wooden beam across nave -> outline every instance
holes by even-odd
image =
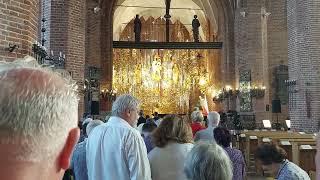
[[[221,42],[142,42],[122,41],[113,41],[113,48],[126,49],[222,49],[223,43]]]

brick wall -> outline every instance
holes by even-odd
[[[266,77],[264,69],[267,65],[267,59],[266,55],[263,50],[265,47],[266,40],[263,36],[266,30],[266,25],[265,27],[266,20],[261,14],[263,6],[262,1],[250,0],[246,0],[245,6],[240,7],[236,10],[235,19],[235,34],[236,40],[235,44],[236,58],[236,80],[239,85],[240,71],[247,70],[251,70],[251,82],[252,86],[261,86],[266,84],[264,77]],[[256,115],[257,122],[266,118],[262,115],[264,111],[264,104],[263,99],[258,99],[252,98],[252,105],[253,111]],[[240,109],[240,105],[238,101],[238,112]],[[245,12],[245,15],[242,13]]]
[[[11,61],[17,58],[23,57],[32,53],[32,45],[38,38],[38,22],[39,4],[39,0],[4,0],[0,2],[0,60]],[[7,49],[9,46],[9,44],[16,45],[20,46],[13,53],[9,53]]]
[[[101,44],[103,37],[101,37],[101,19],[102,15],[101,13],[97,13],[95,14],[93,10],[97,5],[97,3],[91,0],[87,0],[87,4],[86,23],[86,66],[92,66],[100,68],[101,64]]]
[[[85,25],[86,21],[85,16],[86,8],[86,4],[85,0],[57,0],[53,1],[47,0],[41,1],[41,5],[39,0],[4,0],[0,2],[0,60],[4,60],[11,61],[18,57],[20,58],[32,53],[32,44],[36,41],[40,41],[39,37],[42,37],[39,33],[41,25],[41,19],[40,12],[44,7],[44,16],[46,19],[45,26],[46,30],[45,37],[47,41],[45,45],[49,51],[53,50],[56,54],[61,51],[65,54],[67,59],[66,64],[66,70],[71,72],[73,76],[73,79],[79,82],[83,82],[84,77],[85,55]],[[9,53],[6,49],[10,44],[15,44],[20,47],[12,53]],[[83,98],[81,94],[79,108],[79,115],[83,114]]]
[[[288,65],[288,32],[287,21],[286,0],[280,0],[278,1],[267,1],[265,5],[267,12],[272,13],[268,16],[267,27],[267,42],[268,64],[268,68],[265,68],[266,72],[269,82],[269,87],[267,88],[269,91],[268,96],[267,103],[271,105],[271,101],[275,98],[276,93],[274,88],[272,87],[274,82],[274,76],[273,72],[276,67],[280,65]],[[281,106],[282,113],[278,115],[281,123],[285,123],[284,120],[286,120],[288,116],[288,106],[289,105],[285,104]],[[277,118],[273,115],[274,122]]]
[[[67,48],[67,33],[69,8],[70,8],[68,1],[60,0],[50,1],[52,0],[44,0],[44,4],[42,4],[42,6],[44,5],[44,16],[47,21],[43,24],[46,29],[46,33],[45,31],[44,37],[46,41],[45,46],[50,52],[53,51],[54,55],[58,55],[60,52],[64,54],[66,54]]]
[[[103,7],[101,15],[100,37],[101,43],[101,66],[102,70],[101,87],[103,89],[108,88],[106,89],[111,89],[112,87],[112,68],[113,64],[112,59],[112,53],[113,31],[113,22],[114,4],[117,2],[114,0],[110,2],[104,1],[104,2],[102,6]],[[100,109],[103,111],[107,111],[111,110],[111,104],[112,103],[103,101],[102,100]]]
[[[235,83],[234,78],[235,80],[235,61],[234,40],[234,30],[233,5],[226,1],[217,0],[215,1],[211,1],[212,5],[210,6],[216,6],[217,8],[218,29],[218,41],[223,42],[223,47],[221,50],[221,67],[220,65],[221,70],[220,72],[222,76],[221,83],[223,85],[232,85],[232,87]]]
[[[85,27],[86,21],[86,0],[68,0],[68,8],[69,6],[67,17],[67,41],[66,45],[67,49],[66,54],[67,61],[66,62],[66,70],[72,73],[73,79],[79,82],[82,82],[84,81],[85,54],[85,35],[86,29],[85,31],[86,25]],[[80,95],[79,110],[79,115],[82,115],[84,111],[84,99],[83,95]],[[83,85],[82,83],[79,85]]]
[[[259,99],[253,98],[252,101],[253,112],[256,116],[256,122],[260,124],[262,119],[269,119],[275,122],[276,118],[273,117],[271,111],[271,102],[275,93],[272,86],[273,79],[272,75],[272,71],[274,67],[280,64],[287,65],[287,43],[286,38],[287,30],[285,4],[286,6],[285,0],[276,1],[252,0],[243,0],[244,3],[239,3],[235,15],[235,46],[236,56],[236,84],[239,85],[239,78],[240,76],[239,71],[244,70],[251,70],[252,86],[266,86],[266,92],[264,98]],[[282,114],[280,114],[280,119],[284,120],[287,116],[287,106],[282,106]],[[266,105],[270,105],[270,111],[266,111]],[[238,101],[238,109],[240,105]],[[243,16],[243,11],[246,14]]]
[[[66,70],[70,72],[74,80],[78,82],[80,90],[82,89],[84,80],[85,54],[86,11],[86,0],[57,0],[53,1],[49,0],[44,0],[44,15],[47,21],[45,23],[46,30],[45,37],[46,41],[45,46],[49,52],[53,51],[55,56],[61,52],[66,55],[66,59],[65,66]],[[84,109],[84,99],[83,94],[80,94],[79,111],[79,116],[82,116]]]
[[[32,44],[36,41],[40,41],[41,36],[39,32],[41,25],[41,19],[42,17],[40,11],[44,9],[44,16],[46,19],[45,26],[46,30],[45,37],[46,41],[45,46],[47,47],[48,51],[53,50],[56,54],[61,51],[65,54],[67,59],[66,66],[66,70],[71,72],[73,76],[73,79],[79,82],[83,82],[84,77],[85,49],[85,20],[86,4],[84,0],[54,0],[56,1],[46,0],[42,1],[36,0],[4,0],[0,2],[0,60],[5,60],[9,61],[32,54]],[[20,47],[12,53],[9,53],[6,48],[9,47],[9,44],[17,45]],[[80,116],[83,112],[83,97],[80,98],[79,112]]]
[[[105,39],[100,35],[101,31],[101,22],[102,16],[101,12],[94,13],[94,8],[98,6],[99,5],[95,2],[91,0],[87,0],[86,22],[86,34],[85,47],[86,45],[85,62],[86,66],[85,67],[85,78],[89,80],[89,67],[95,67],[100,68],[101,66],[101,47],[102,39]],[[91,96],[88,92],[85,96],[85,108],[86,112],[90,112],[91,106],[89,97]],[[100,106],[100,110],[103,111],[104,107],[104,106],[103,102]]]
[[[289,78],[292,80],[297,80],[297,84],[295,88],[298,92],[293,94],[292,102],[293,106],[290,110],[290,115],[292,122],[292,127],[295,129],[313,132],[317,131],[317,126],[320,116],[320,99],[319,95],[320,91],[320,81],[319,76],[320,60],[319,62],[320,53],[319,49],[320,43],[320,24],[319,22],[320,16],[319,12],[320,8],[320,1],[318,0],[311,1],[293,0],[289,0],[287,3],[288,35],[289,39],[288,44],[289,72]]]
[[[67,47],[68,49],[67,43],[68,27],[70,19],[70,18],[74,18],[75,15],[69,16],[71,12],[70,11],[73,7],[71,1],[63,0],[56,0],[54,1],[50,1],[51,5],[50,16],[48,23],[48,24],[50,24],[49,32],[50,30],[49,44],[50,42],[48,49],[52,50],[56,55],[61,52],[64,54],[66,54]],[[80,1],[79,0],[79,4],[84,2],[82,1],[84,0]],[[83,23],[80,20],[79,23]],[[81,20],[83,19],[78,19]]]

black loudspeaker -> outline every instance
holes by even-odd
[[[92,101],[91,104],[91,114],[94,115],[99,115],[99,101]]]
[[[272,113],[281,113],[281,104],[280,100],[272,100]]]

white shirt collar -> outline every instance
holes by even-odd
[[[109,120],[108,119],[108,124],[114,124],[114,125],[118,124],[126,127],[133,128],[128,122],[121,118],[116,116],[111,116]]]

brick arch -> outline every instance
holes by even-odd
[[[217,31],[217,40],[223,42],[224,44],[220,57],[221,65],[221,70],[222,84],[230,84],[234,85],[235,81],[235,71],[234,38],[234,10],[233,6],[232,1],[218,0],[192,0],[201,6],[199,7],[204,7],[210,19],[211,15],[216,17],[215,21],[219,24]],[[101,25],[99,34],[100,38],[100,66],[102,70],[101,88],[111,88],[112,84],[112,52],[113,30],[113,16],[115,9],[115,5],[124,0],[113,0],[109,1],[103,1],[101,5],[102,11],[100,21],[100,25]],[[210,40],[214,39],[211,36]]]

